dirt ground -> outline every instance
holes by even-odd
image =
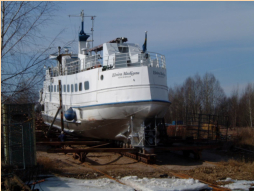
[[[84,163],[82,163],[78,160],[72,158],[72,154],[52,153],[46,153],[46,147],[39,147],[37,153],[38,162],[43,164],[46,168],[48,165],[48,172],[52,172],[59,176],[78,178],[83,179],[106,178],[108,175],[114,178],[118,178],[126,176],[137,176],[140,178],[146,177],[153,178],[172,176],[172,172],[178,173],[183,173],[195,178],[213,183],[217,180],[221,180],[229,177],[238,179],[253,180],[254,178],[254,171],[248,169],[254,169],[254,163],[250,161],[246,167],[245,163],[240,163],[232,162],[233,154],[224,150],[205,150],[202,152],[202,156],[200,160],[196,160],[191,156],[186,158],[179,152],[170,152],[158,153],[156,164],[152,165],[146,164],[116,153],[88,153],[87,157]]]

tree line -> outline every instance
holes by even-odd
[[[181,121],[186,122],[186,117],[196,114],[208,114],[222,116],[227,116],[229,120],[229,125],[232,127],[253,127],[254,117],[254,83],[250,83],[246,85],[243,92],[239,92],[239,88],[235,88],[230,96],[226,96],[219,82],[212,73],[207,73],[202,77],[198,74],[193,77],[188,77],[182,85],[177,85],[173,87],[169,88],[169,99],[172,104],[170,105],[168,114],[166,116],[166,121],[170,122],[175,121]]]

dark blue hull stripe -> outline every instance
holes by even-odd
[[[131,103],[136,103],[151,102],[160,102],[170,104],[172,103],[168,101],[158,100],[141,100],[137,101],[133,101],[121,102],[117,102],[102,104],[91,105],[85,106],[75,106],[71,108],[80,108],[95,107],[99,106],[114,105],[122,104]]]

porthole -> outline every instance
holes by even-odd
[[[100,79],[103,80],[104,78],[103,74],[102,76],[101,74]]]

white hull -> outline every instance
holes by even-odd
[[[105,105],[89,107],[84,110],[84,113],[88,113],[92,111],[92,109],[94,113],[102,114],[100,119],[79,120],[79,123],[69,123],[65,122],[64,126],[66,131],[73,133],[80,136],[97,138],[102,139],[113,139],[117,140],[126,141],[126,138],[118,135],[122,134],[126,134],[130,125],[130,116],[133,116],[133,125],[139,128],[143,121],[148,118],[152,118],[156,116],[159,118],[163,117],[168,108],[169,104],[170,103],[162,102],[151,101],[145,102],[124,103]],[[43,115],[44,121],[51,123],[54,117],[50,116]],[[55,127],[60,128],[60,118],[58,118],[55,123]]]
[[[49,80],[43,85],[46,87],[53,84],[56,84],[60,78],[63,84],[68,84],[67,80],[71,84],[79,83],[79,81],[83,82],[90,78],[94,78],[93,84],[88,91],[68,93],[62,92],[64,111],[71,107],[76,111],[77,121],[81,122],[80,124],[66,123],[65,126],[66,130],[87,137],[114,139],[119,139],[118,134],[128,131],[130,117],[133,116],[135,126],[136,125],[140,125],[145,118],[156,117],[160,118],[164,117],[169,105],[168,94],[168,90],[166,84],[166,79],[165,70],[160,68],[146,67],[137,67],[135,68],[121,69],[106,71],[103,72],[98,69],[91,70],[68,76],[55,77],[53,83]],[[45,94],[45,110],[43,114],[45,122],[51,123],[59,105],[59,92],[49,92]],[[120,74],[126,72],[134,72],[138,74],[124,78],[112,77],[115,74]],[[60,114],[59,114],[54,125],[60,127]],[[100,75],[104,76],[104,80],[100,80]]]

